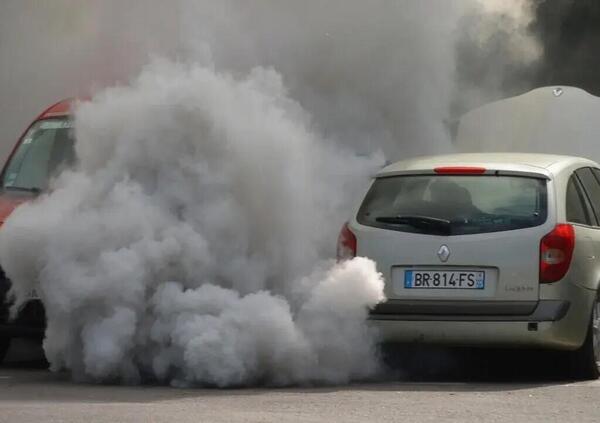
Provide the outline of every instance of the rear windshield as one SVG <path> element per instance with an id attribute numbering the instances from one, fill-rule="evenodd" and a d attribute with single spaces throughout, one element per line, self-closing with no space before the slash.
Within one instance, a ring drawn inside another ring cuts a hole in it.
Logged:
<path id="1" fill-rule="evenodd" d="M 9 162 L 3 175 L 2 186 L 3 190 L 31 190 L 35 191 L 44 190 L 47 186 L 50 178 L 57 175 L 60 171 L 74 163 L 74 141 L 72 125 L 72 121 L 66 118 L 43 120 L 36 122 L 28 131 Z"/>
<path id="2" fill-rule="evenodd" d="M 546 181 L 542 179 L 515 176 L 471 175 L 460 176 L 448 175 L 420 175 L 387 177 L 376 179 L 362 204 L 357 217 L 358 222 L 364 225 L 406 232 L 446 235 L 461 235 L 505 231 L 537 226 L 546 222 L 547 212 L 547 202 Z"/>

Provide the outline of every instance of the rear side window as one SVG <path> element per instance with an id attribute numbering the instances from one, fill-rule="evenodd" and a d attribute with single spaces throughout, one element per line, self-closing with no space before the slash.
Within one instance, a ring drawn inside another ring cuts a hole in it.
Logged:
<path id="1" fill-rule="evenodd" d="M 591 225 L 592 219 L 588 212 L 588 209 L 586 208 L 584 195 L 581 191 L 579 183 L 574 176 L 571 176 L 567 189 L 566 208 L 567 222 Z"/>
<path id="2" fill-rule="evenodd" d="M 581 168 L 574 173 L 578 176 L 589 199 L 592 207 L 595 214 L 596 218 L 600 217 L 600 185 L 592 172 L 591 168 Z"/>
<path id="3" fill-rule="evenodd" d="M 598 181 L 600 181 L 600 169 L 592 168 L 592 171 Z"/>
<path id="4" fill-rule="evenodd" d="M 546 180 L 531 177 L 509 176 L 471 175 L 458 176 L 452 175 L 412 175 L 380 178 L 376 179 L 362 204 L 357 217 L 358 222 L 364 225 L 406 232 L 449 235 L 460 235 L 504 231 L 532 227 L 543 224 L 547 217 L 547 195 Z"/>

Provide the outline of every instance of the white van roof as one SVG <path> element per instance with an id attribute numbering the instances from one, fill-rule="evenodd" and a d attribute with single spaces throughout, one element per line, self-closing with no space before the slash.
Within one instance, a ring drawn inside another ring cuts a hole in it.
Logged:
<path id="1" fill-rule="evenodd" d="M 600 97 L 594 96 L 579 88 L 564 86 L 554 86 L 535 89 L 522 95 L 490 103 L 465 114 L 460 120 L 455 144 L 458 151 L 465 152 L 486 152 L 490 151 L 548 153 L 585 157 L 597 161 L 600 157 Z"/>

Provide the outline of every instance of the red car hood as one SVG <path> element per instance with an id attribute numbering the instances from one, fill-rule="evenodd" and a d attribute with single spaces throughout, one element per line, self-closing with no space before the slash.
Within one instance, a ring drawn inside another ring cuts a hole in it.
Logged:
<path id="1" fill-rule="evenodd" d="M 0 225 L 4 223 L 4 222 L 17 206 L 27 201 L 29 201 L 36 197 L 35 195 L 27 193 L 5 193 L 0 194 Z"/>

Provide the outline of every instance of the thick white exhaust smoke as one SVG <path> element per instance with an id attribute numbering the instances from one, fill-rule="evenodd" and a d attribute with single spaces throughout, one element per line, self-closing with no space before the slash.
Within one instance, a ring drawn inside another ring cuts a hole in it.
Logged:
<path id="1" fill-rule="evenodd" d="M 170 382 L 227 386 L 261 382 L 275 385 L 316 382 L 340 383 L 372 376 L 377 369 L 375 340 L 366 325 L 367 309 L 383 299 L 383 283 L 371 260 L 357 259 L 338 265 L 319 261 L 330 251 L 344 216 L 338 213 L 349 205 L 347 193 L 354 192 L 381 163 L 381 158 L 358 157 L 343 149 L 330 147 L 313 128 L 306 113 L 287 95 L 277 72 L 258 68 L 242 80 L 207 68 L 162 62 L 150 65 L 130 87 L 111 88 L 76 110 L 78 169 L 63 174 L 54 184 L 54 192 L 18 209 L 2 228 L 0 239 L 0 264 L 14 283 L 14 291 L 21 303 L 38 282 L 49 316 L 44 348 L 53 369 L 69 368 L 78 379 L 139 381 L 144 376 Z"/>
<path id="2" fill-rule="evenodd" d="M 83 7 L 78 0 L 58 0 L 49 7 L 0 5 L 0 34 L 18 29 L 14 15 L 48 23 L 52 37 L 26 35 L 0 44 L 0 55 L 8 70 L 0 72 L 0 87 L 15 97 L 15 87 L 24 86 L 43 95 L 41 100 L 22 95 L 19 114 L 42 106 L 73 83 L 78 94 L 93 83 L 130 79 L 152 53 L 169 58 L 149 64 L 130 84 L 104 90 L 76 108 L 77 167 L 53 180 L 53 192 L 18 208 L 0 230 L 0 264 L 12 280 L 18 308 L 32 287 L 39 287 L 49 318 L 44 348 L 53 369 L 69 369 L 78 380 L 139 382 L 148 379 L 180 385 L 236 386 L 260 383 L 276 385 L 345 382 L 373 377 L 378 372 L 377 337 L 366 325 L 367 310 L 383 299 L 383 283 L 372 262 L 362 257 L 339 265 L 329 261 L 339 229 L 373 174 L 385 161 L 418 154 L 452 151 L 451 133 L 452 104 L 476 102 L 490 86 L 462 90 L 456 83 L 455 46 L 462 35 L 485 45 L 494 37 L 498 15 L 525 39 L 529 19 L 527 1 L 442 0 L 395 2 L 323 2 L 203 1 L 150 1 L 140 4 L 111 0 Z M 50 72 L 42 87 L 34 77 L 18 82 L 15 76 L 30 74 L 33 65 L 17 60 L 22 50 L 38 52 L 34 65 Z M 537 45 L 532 41 L 523 55 L 519 48 L 525 44 L 509 39 L 510 60 L 529 61 Z M 42 40 L 69 40 L 59 58 L 51 56 Z M 0 115 L 0 126 L 10 128 L 17 112 L 10 109 Z M 461 28 L 465 16 L 477 17 L 478 27 Z M 70 20 L 56 31 L 60 11 L 69 11 Z"/>

